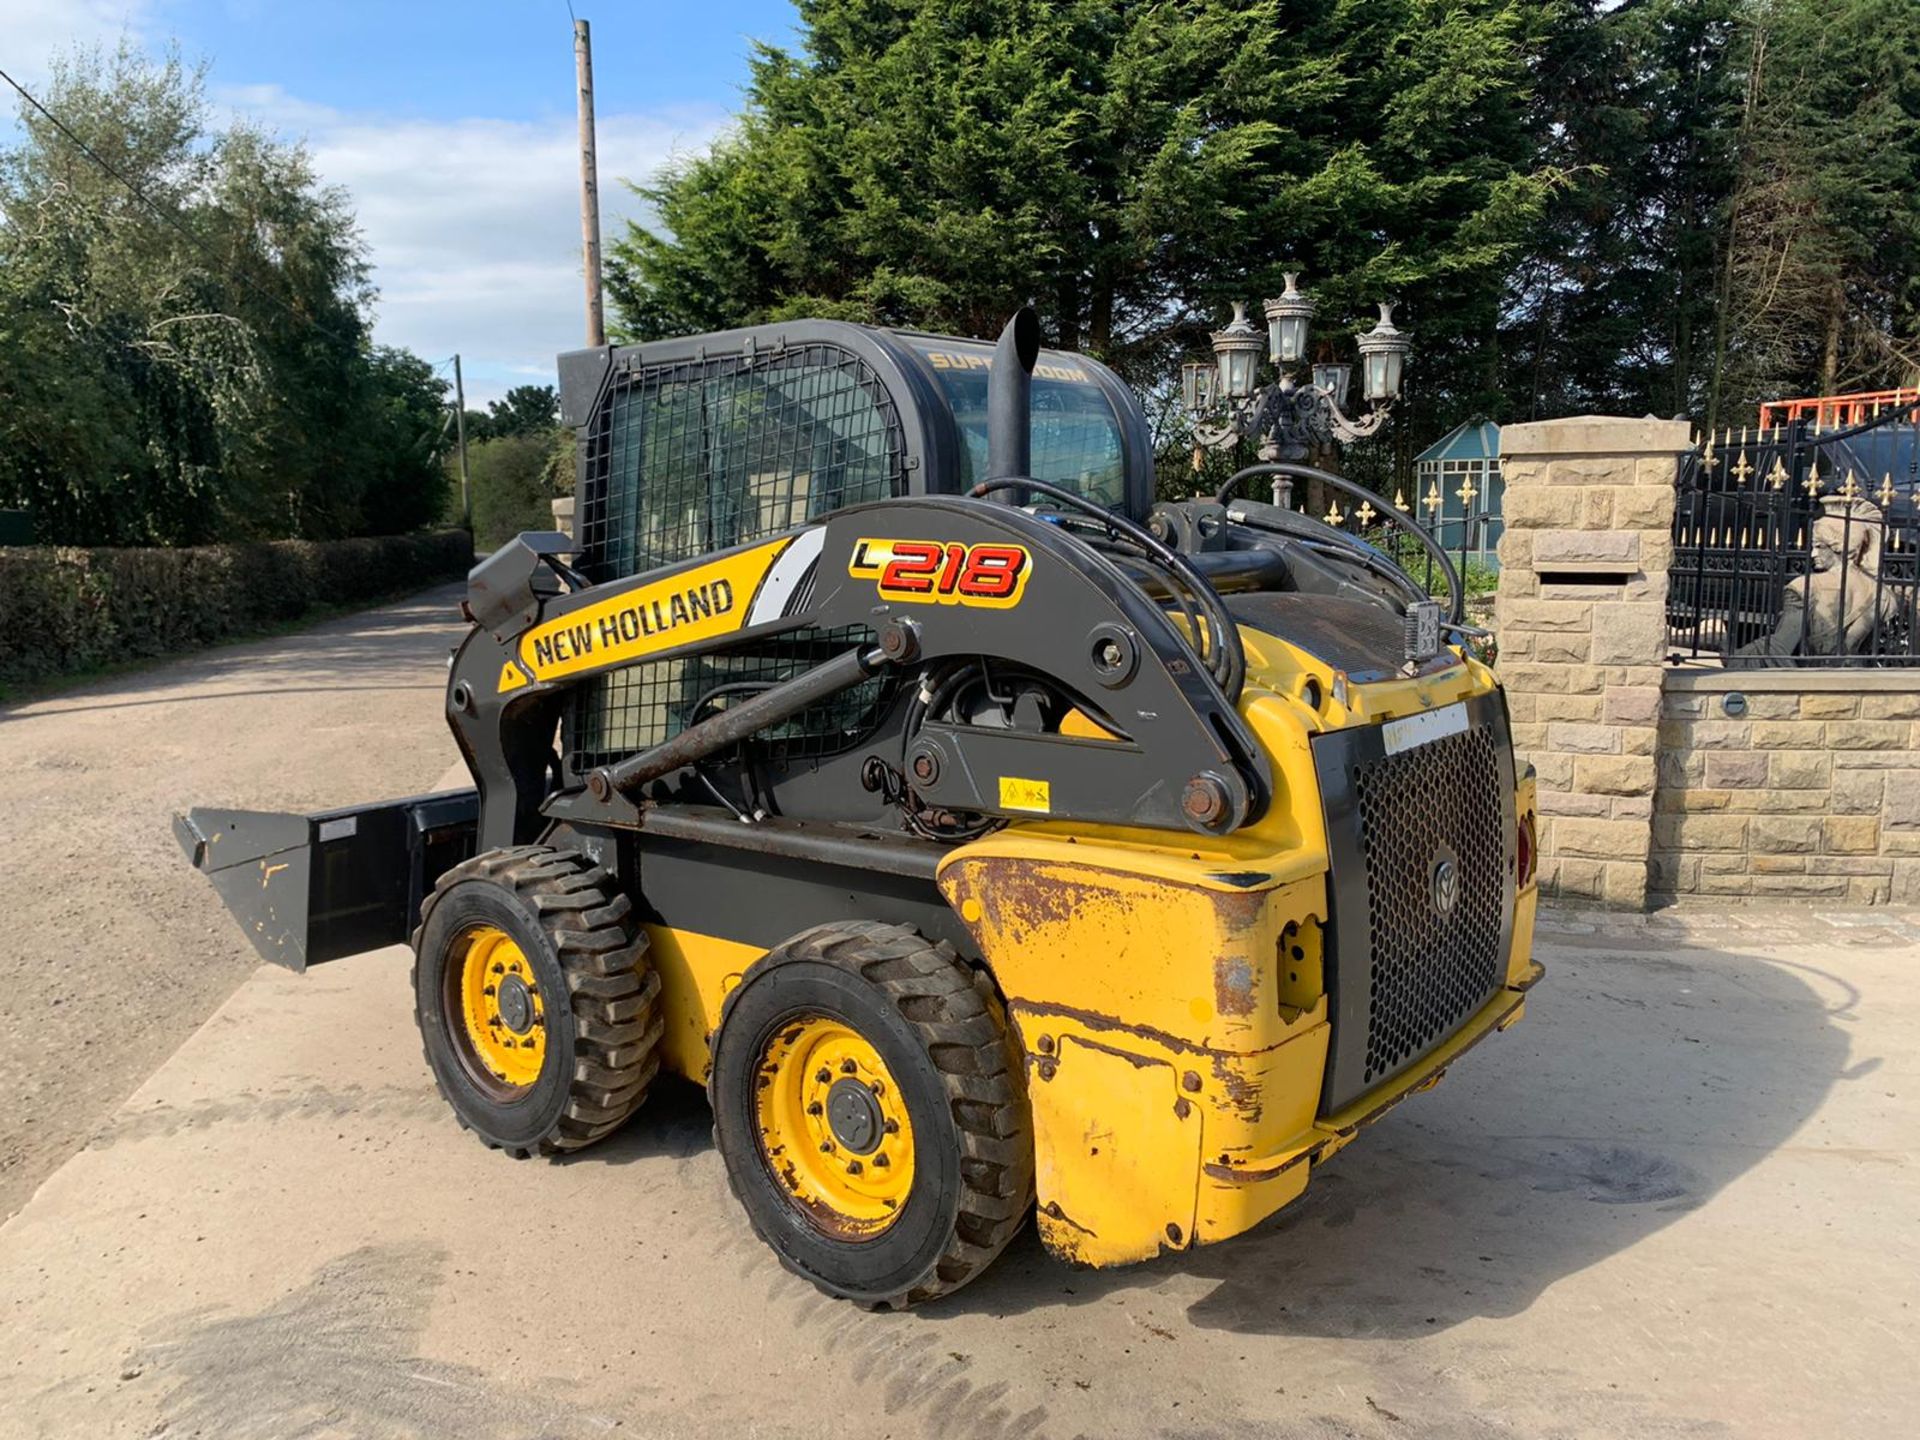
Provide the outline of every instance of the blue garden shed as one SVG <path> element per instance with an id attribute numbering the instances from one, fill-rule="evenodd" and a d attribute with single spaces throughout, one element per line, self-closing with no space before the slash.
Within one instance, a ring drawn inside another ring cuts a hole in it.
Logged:
<path id="1" fill-rule="evenodd" d="M 1412 499 L 1417 514 L 1449 552 L 1497 566 L 1497 546 L 1503 527 L 1501 516 L 1505 488 L 1500 467 L 1500 428 L 1485 418 L 1474 418 L 1460 425 L 1415 457 L 1417 496 Z"/>

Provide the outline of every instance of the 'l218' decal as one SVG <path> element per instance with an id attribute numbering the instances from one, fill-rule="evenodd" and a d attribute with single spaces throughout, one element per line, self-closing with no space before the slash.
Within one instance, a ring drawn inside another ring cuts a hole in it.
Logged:
<path id="1" fill-rule="evenodd" d="M 1023 547 L 1009 544 L 944 542 L 863 537 L 855 543 L 849 565 L 849 575 L 875 579 L 881 597 L 899 602 L 957 604 L 990 608 L 1011 608 L 1019 603 L 1031 570 L 1031 554 Z"/>

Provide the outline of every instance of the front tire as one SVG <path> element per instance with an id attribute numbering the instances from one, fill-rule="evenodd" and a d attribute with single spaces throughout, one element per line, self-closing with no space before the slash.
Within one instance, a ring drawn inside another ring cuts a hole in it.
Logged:
<path id="1" fill-rule="evenodd" d="M 1018 1231 L 1033 1201 L 1033 1146 L 1021 1063 L 992 989 L 945 945 L 932 945 L 908 926 L 852 921 L 815 928 L 777 947 L 751 968 L 723 1007 L 709 1085 L 717 1141 L 733 1189 L 755 1230 L 787 1267 L 829 1294 L 871 1307 L 901 1308 L 954 1291 L 985 1269 Z"/>
<path id="2" fill-rule="evenodd" d="M 593 861 L 575 852 L 529 846 L 484 853 L 444 873 L 423 907 L 422 922 L 414 934 L 416 1015 L 429 1068 L 459 1122 L 487 1144 L 519 1158 L 577 1150 L 616 1130 L 640 1104 L 658 1068 L 660 980 L 648 963 L 646 937 L 633 921 L 631 903 Z"/>

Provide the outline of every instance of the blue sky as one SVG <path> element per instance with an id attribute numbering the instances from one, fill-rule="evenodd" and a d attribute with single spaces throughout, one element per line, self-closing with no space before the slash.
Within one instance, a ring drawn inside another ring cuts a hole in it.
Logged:
<path id="1" fill-rule="evenodd" d="M 214 103 L 308 144 L 323 177 L 353 193 L 382 296 L 376 318 L 379 338 L 439 361 L 460 350 L 472 403 L 495 397 L 514 383 L 551 382 L 553 354 L 581 342 L 572 33 L 566 0 L 452 4 L 429 0 L 404 5 L 345 0 L 0 0 L 0 66 L 30 86 L 44 76 L 48 56 L 71 44 L 112 43 L 123 33 L 152 51 L 177 38 L 186 56 L 206 60 Z M 592 21 L 605 231 L 611 238 L 638 206 L 617 180 L 645 177 L 671 156 L 709 144 L 740 104 L 751 39 L 793 43 L 794 12 L 788 0 L 607 5 L 574 0 L 575 12 Z"/>

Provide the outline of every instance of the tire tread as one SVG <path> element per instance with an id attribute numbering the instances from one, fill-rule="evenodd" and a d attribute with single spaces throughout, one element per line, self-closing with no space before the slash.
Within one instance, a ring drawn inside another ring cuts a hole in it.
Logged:
<path id="1" fill-rule="evenodd" d="M 847 921 L 816 927 L 782 943 L 757 964 L 808 959 L 852 971 L 881 990 L 914 1030 L 933 1061 L 964 1148 L 959 1169 L 961 1194 L 954 1227 L 940 1255 L 917 1282 L 897 1294 L 876 1299 L 851 1295 L 795 1264 L 761 1227 L 728 1165 L 728 1182 L 757 1233 L 788 1269 L 835 1298 L 850 1298 L 870 1309 L 903 1309 L 953 1292 L 977 1276 L 1019 1232 L 1034 1202 L 1034 1154 L 1023 1064 L 990 979 L 975 971 L 946 942 L 931 943 L 911 926 L 874 921 Z M 735 999 L 744 987 L 736 987 L 723 1008 L 720 1027 L 723 1032 Z"/>
<path id="2" fill-rule="evenodd" d="M 632 904 L 605 869 L 580 852 L 541 846 L 520 846 L 482 853 L 444 872 L 422 906 L 419 926 L 413 931 L 413 982 L 418 986 L 420 941 L 434 906 L 457 885 L 476 881 L 505 889 L 536 918 L 558 956 L 568 986 L 565 1012 L 573 1032 L 575 1062 L 565 1106 L 548 1132 L 532 1145 L 498 1145 L 482 1136 L 483 1142 L 516 1158 L 569 1154 L 613 1132 L 638 1108 L 659 1068 L 658 1044 L 665 1028 L 660 1009 L 660 979 L 649 963 L 647 937 L 632 920 Z M 429 1057 L 429 1071 L 463 1128 L 472 1129 Z"/>

